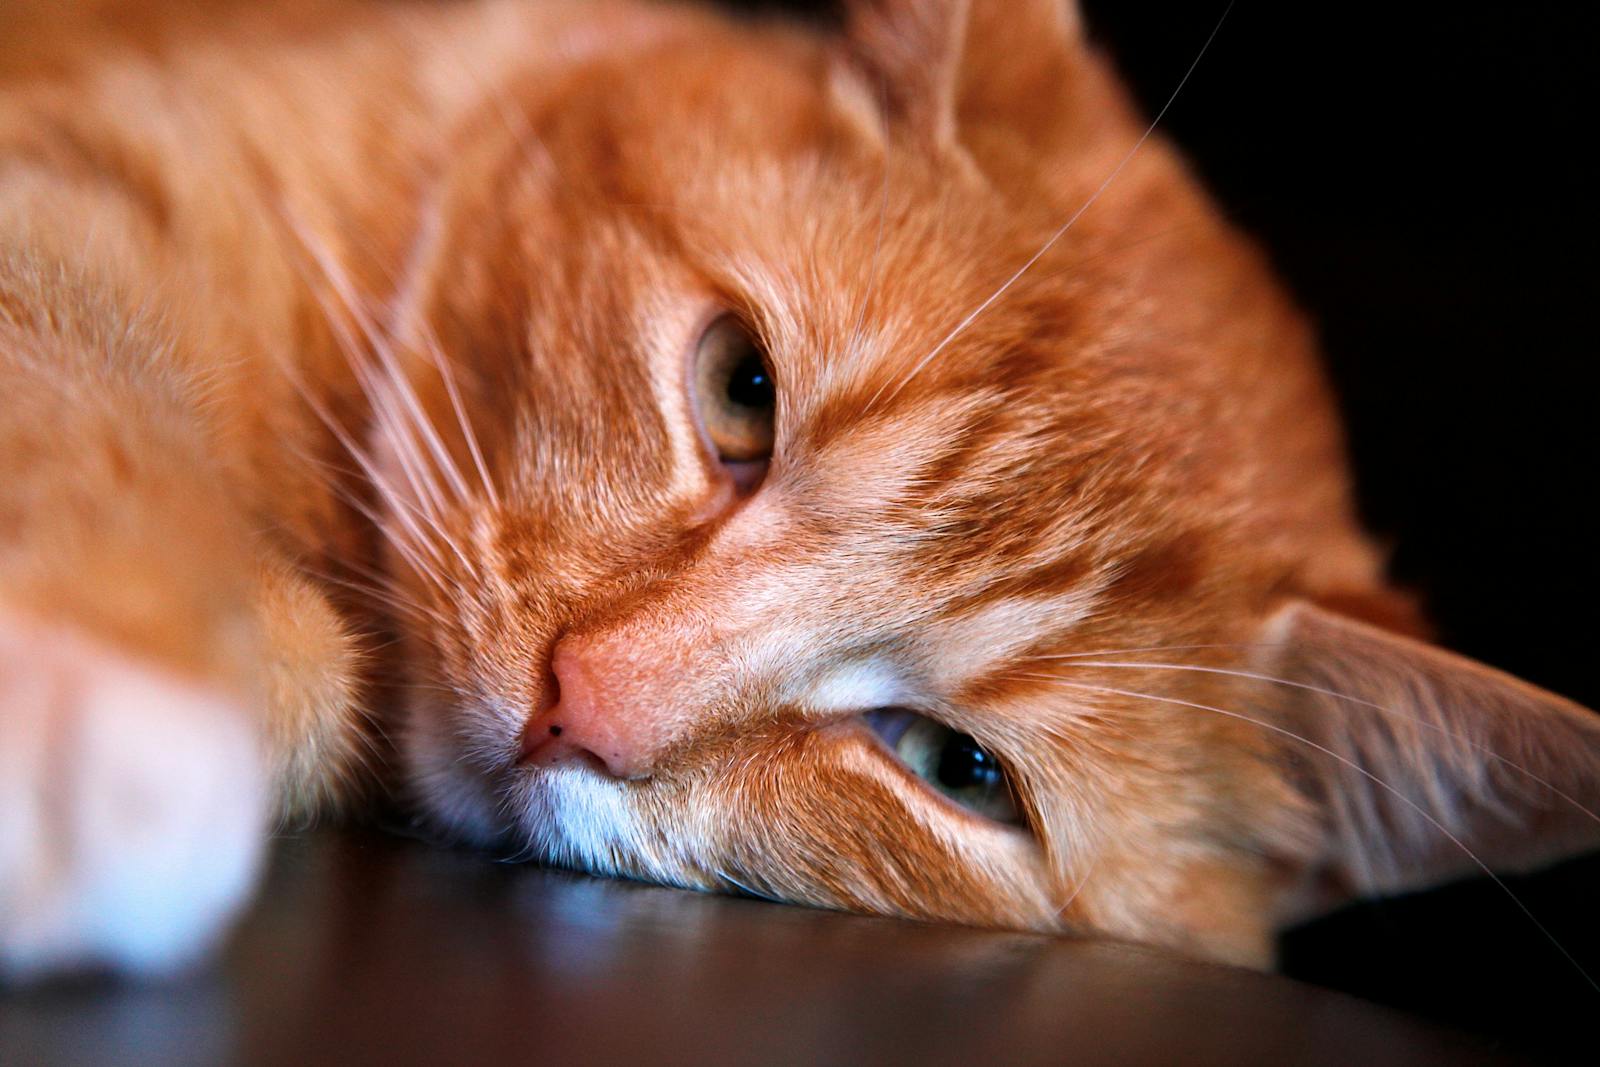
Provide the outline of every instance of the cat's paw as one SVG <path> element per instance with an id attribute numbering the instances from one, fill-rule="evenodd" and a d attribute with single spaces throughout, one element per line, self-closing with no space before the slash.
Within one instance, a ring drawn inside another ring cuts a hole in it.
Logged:
<path id="1" fill-rule="evenodd" d="M 266 835 L 267 788 L 263 756 L 251 719 L 236 703 L 208 689 L 132 659 L 75 633 L 31 624 L 0 611 L 0 978 L 22 978 L 85 966 L 105 966 L 137 974 L 178 969 L 203 953 L 215 940 L 255 882 Z"/>

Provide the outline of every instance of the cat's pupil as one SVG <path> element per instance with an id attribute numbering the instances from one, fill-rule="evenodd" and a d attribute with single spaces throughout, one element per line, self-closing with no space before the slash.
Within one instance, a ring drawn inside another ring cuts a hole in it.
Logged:
<path id="1" fill-rule="evenodd" d="M 773 384 L 759 353 L 752 350 L 738 364 L 729 379 L 726 390 L 728 401 L 739 406 L 754 409 L 764 409 L 772 406 L 775 398 Z"/>
<path id="2" fill-rule="evenodd" d="M 936 774 L 938 784 L 951 790 L 986 790 L 998 788 L 1003 780 L 1003 772 L 997 760 L 968 735 L 955 733 L 948 740 L 940 753 Z"/>

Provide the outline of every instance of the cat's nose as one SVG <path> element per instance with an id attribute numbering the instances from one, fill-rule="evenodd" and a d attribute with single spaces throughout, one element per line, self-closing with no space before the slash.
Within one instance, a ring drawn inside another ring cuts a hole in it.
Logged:
<path id="1" fill-rule="evenodd" d="M 591 640 L 567 636 L 557 643 L 550 663 L 560 693 L 554 705 L 531 718 L 524 731 L 520 762 L 525 765 L 552 767 L 574 762 L 588 762 L 619 780 L 649 778 L 662 744 L 654 708 L 640 706 L 645 693 L 628 671 L 627 659 Z"/>

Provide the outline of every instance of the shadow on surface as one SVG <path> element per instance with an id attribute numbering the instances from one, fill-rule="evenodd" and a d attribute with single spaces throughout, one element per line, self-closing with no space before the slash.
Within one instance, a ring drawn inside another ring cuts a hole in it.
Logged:
<path id="1" fill-rule="evenodd" d="M 1177 960 L 1136 947 L 876 920 L 496 863 L 370 832 L 326 832 L 279 841 L 266 890 L 217 969 L 156 987 L 76 986 L 8 995 L 0 1004 L 0 1043 L 8 1063 L 234 1063 L 265 1064 L 457 1062 L 775 1064 L 795 1063 L 1392 1064 L 1495 1062 L 1494 1048 L 1336 993 L 1269 976 Z"/>

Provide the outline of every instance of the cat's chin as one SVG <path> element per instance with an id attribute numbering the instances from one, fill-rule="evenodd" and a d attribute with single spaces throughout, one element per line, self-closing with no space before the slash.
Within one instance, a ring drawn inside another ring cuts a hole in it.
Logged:
<path id="1" fill-rule="evenodd" d="M 409 795 L 408 800 L 434 834 L 454 843 L 504 854 L 516 859 L 540 862 L 610 874 L 633 874 L 617 864 L 618 854 L 629 850 L 635 820 L 615 784 L 575 763 L 551 768 L 528 767 L 508 760 L 489 764 L 470 755 L 474 749 L 499 746 L 469 743 L 455 733 L 448 716 L 431 706 L 411 706 L 399 746 Z"/>
<path id="2" fill-rule="evenodd" d="M 490 768 L 476 766 L 444 728 L 421 719 L 404 733 L 401 748 L 413 805 L 433 833 L 455 843 L 486 850 L 517 861 L 540 863 L 602 875 L 638 878 L 686 888 L 713 889 L 722 884 L 713 879 L 693 875 L 698 866 L 685 860 L 692 847 L 673 849 L 669 856 L 648 843 L 659 839 L 636 810 L 636 788 L 577 763 L 540 767 L 512 764 Z"/>
<path id="3" fill-rule="evenodd" d="M 495 849 L 507 838 L 509 829 L 498 806 L 494 779 L 460 756 L 460 740 L 452 738 L 434 708 L 408 706 L 403 729 L 399 733 L 398 753 L 403 766 L 404 800 L 413 812 L 421 817 L 433 835 L 451 842 L 484 849 Z"/>
<path id="4" fill-rule="evenodd" d="M 514 822 L 513 844 L 527 858 L 601 874 L 637 877 L 683 885 L 681 873 L 652 860 L 628 784 L 608 778 L 580 764 L 567 764 L 553 769 L 521 768 L 508 777 L 502 796 L 503 808 Z"/>

